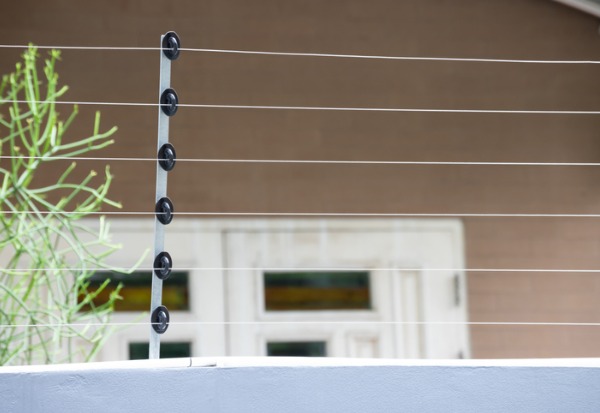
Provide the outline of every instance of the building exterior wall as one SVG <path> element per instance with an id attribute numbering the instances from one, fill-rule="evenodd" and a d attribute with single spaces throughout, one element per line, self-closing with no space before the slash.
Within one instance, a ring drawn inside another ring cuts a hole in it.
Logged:
<path id="1" fill-rule="evenodd" d="M 378 55 L 600 60 L 597 19 L 550 1 L 391 1 L 260 1 L 116 1 L 109 4 L 56 0 L 40 2 L 26 0 L 3 5 L 2 43 L 10 44 L 158 46 L 160 33 L 177 30 L 185 47 L 229 49 L 345 53 Z M 600 162 L 599 115 L 458 114 L 235 110 L 182 108 L 171 122 L 171 140 L 181 158 L 562 162 Z M 240 212 L 459 213 L 598 213 L 600 209 L 600 167 L 335 165 L 262 164 L 180 162 L 169 178 L 169 194 L 178 211 Z M 182 103 L 367 107 L 486 109 L 592 110 L 600 109 L 598 66 L 366 60 L 237 55 L 186 52 L 173 65 L 172 85 L 178 90 Z M 600 269 L 600 220 L 583 218 L 464 218 L 467 268 Z M 581 273 L 468 273 L 469 316 L 471 321 L 596 322 L 600 314 L 600 276 Z M 65 99 L 110 102 L 152 102 L 157 99 L 158 51 L 64 51 L 58 73 L 71 90 Z M 473 326 L 470 332 L 473 357 L 543 357 L 598 356 L 598 327 L 514 326 Z M 155 157 L 156 108 L 103 107 L 104 125 L 119 125 L 116 144 L 99 155 L 113 157 Z M 151 211 L 154 197 L 154 162 L 110 162 L 115 178 L 112 197 L 123 202 L 125 211 Z M 94 107 L 83 107 L 71 136 L 90 132 Z M 17 58 L 18 50 L 1 49 L 0 71 L 8 72 Z M 50 180 L 58 171 L 41 178 Z"/>

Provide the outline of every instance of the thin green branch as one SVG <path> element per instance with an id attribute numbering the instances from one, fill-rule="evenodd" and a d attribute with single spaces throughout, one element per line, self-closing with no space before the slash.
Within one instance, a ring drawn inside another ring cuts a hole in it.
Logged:
<path id="1" fill-rule="evenodd" d="M 91 267 L 127 272 L 131 270 L 112 268 L 105 259 L 120 246 L 110 243 L 108 228 L 102 216 L 99 229 L 95 230 L 77 222 L 105 205 L 121 207 L 119 203 L 106 198 L 113 178 L 107 165 L 102 178 L 92 171 L 79 181 L 73 181 L 74 162 L 65 169 L 54 184 L 42 186 L 36 184 L 36 178 L 55 156 L 73 157 L 104 148 L 115 141 L 110 137 L 117 131 L 116 127 L 101 132 L 99 111 L 95 115 L 92 135 L 64 143 L 66 133 L 80 110 L 75 105 L 65 121 L 59 120 L 55 100 L 66 93 L 69 88 L 59 85 L 55 66 L 60 57 L 59 51 L 52 51 L 43 64 L 43 76 L 38 76 L 38 50 L 32 46 L 23 54 L 23 61 L 17 64 L 13 73 L 2 77 L 0 84 L 0 96 L 9 100 L 28 102 L 0 105 L 0 154 L 8 153 L 12 157 L 0 170 L 3 177 L 0 189 L 0 249 L 5 262 L 0 264 L 0 319 L 7 325 L 32 324 L 33 329 L 0 328 L 0 364 L 69 361 L 80 352 L 86 361 L 94 356 L 105 341 L 110 331 L 107 326 L 75 328 L 71 323 L 104 322 L 110 317 L 122 286 L 116 286 L 104 303 L 96 302 L 108 286 L 108 280 L 97 287 L 90 287 Z M 75 340 L 87 343 L 82 349 L 74 349 Z M 30 268 L 30 272 L 14 271 L 24 267 Z M 61 325 L 46 328 L 50 322 Z M 43 268 L 57 268 L 51 272 Z"/>

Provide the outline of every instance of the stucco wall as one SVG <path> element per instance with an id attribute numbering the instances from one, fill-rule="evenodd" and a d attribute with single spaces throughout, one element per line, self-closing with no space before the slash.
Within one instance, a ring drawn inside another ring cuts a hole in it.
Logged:
<path id="1" fill-rule="evenodd" d="M 185 47 L 422 56 L 600 60 L 600 42 L 597 19 L 550 1 L 531 0 L 459 1 L 285 1 L 144 1 L 84 2 L 60 0 L 25 0 L 3 4 L 0 37 L 6 44 L 157 46 L 161 32 L 177 30 Z M 194 109 L 182 108 L 171 123 L 171 138 L 181 158 L 303 159 L 568 162 L 600 162 L 600 116 L 316 112 Z M 241 164 L 180 163 L 169 178 L 169 193 L 179 211 L 244 212 L 596 213 L 600 212 L 600 167 L 542 167 Z M 224 55 L 205 53 L 185 53 L 173 64 L 173 84 L 184 103 L 438 108 L 597 110 L 600 106 L 599 66 L 397 61 Z M 465 218 L 467 267 L 476 268 L 600 268 L 600 221 L 596 219 Z M 471 321 L 533 321 L 596 322 L 600 316 L 600 279 L 594 274 L 474 273 L 468 274 Z M 158 85 L 158 56 L 155 52 L 65 51 L 58 72 L 71 87 L 68 100 L 154 102 Z M 600 356 L 598 327 L 542 327 L 476 326 L 470 331 L 474 357 Z M 100 156 L 155 157 L 156 108 L 102 107 L 105 125 L 118 125 L 117 143 Z M 154 163 L 114 162 L 114 198 L 123 202 L 125 211 L 151 211 L 154 194 Z M 71 136 L 90 132 L 93 108 L 85 107 Z M 1 49 L 0 72 L 10 69 L 19 51 Z M 58 175 L 48 171 L 44 179 Z"/>
<path id="2" fill-rule="evenodd" d="M 355 362 L 289 360 L 285 361 L 180 359 L 172 361 L 63 366 L 24 368 L 0 368 L 0 392 L 3 413 L 59 412 L 154 412 L 197 411 L 217 413 L 250 413 L 387 412 L 551 412 L 591 412 L 600 410 L 600 401 L 597 390 L 600 385 L 600 369 L 597 361 L 547 363 L 535 367 L 535 362 L 500 365 L 496 364 L 460 365 L 456 364 L 420 365 L 367 361 L 360 365 Z"/>

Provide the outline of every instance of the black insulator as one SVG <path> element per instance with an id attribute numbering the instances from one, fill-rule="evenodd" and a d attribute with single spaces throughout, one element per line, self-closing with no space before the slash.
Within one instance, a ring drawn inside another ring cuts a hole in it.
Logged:
<path id="1" fill-rule="evenodd" d="M 173 204 L 169 198 L 163 197 L 156 203 L 155 210 L 157 219 L 164 225 L 169 224 L 172 220 L 174 212 L 174 208 Z"/>
<path id="2" fill-rule="evenodd" d="M 152 326 L 156 333 L 161 334 L 165 333 L 168 328 L 170 319 L 169 310 L 163 305 L 159 306 L 152 312 L 151 319 Z"/>
<path id="3" fill-rule="evenodd" d="M 174 168 L 176 161 L 176 155 L 175 148 L 169 143 L 165 143 L 167 144 L 162 145 L 158 153 L 158 161 L 160 166 L 166 171 L 170 171 Z"/>
<path id="4" fill-rule="evenodd" d="M 172 259 L 169 253 L 165 252 L 161 252 L 155 257 L 154 264 L 153 269 L 154 267 L 154 272 L 159 279 L 165 280 L 169 278 L 173 264 Z"/>
<path id="5" fill-rule="evenodd" d="M 160 99 L 160 105 L 163 112 L 168 116 L 173 116 L 177 112 L 178 106 L 178 98 L 177 94 L 174 89 L 168 88 L 162 92 Z"/>
<path id="6" fill-rule="evenodd" d="M 165 34 L 162 41 L 162 46 L 163 52 L 167 58 L 171 60 L 175 60 L 179 57 L 181 44 L 178 36 L 175 32 L 171 31 Z"/>

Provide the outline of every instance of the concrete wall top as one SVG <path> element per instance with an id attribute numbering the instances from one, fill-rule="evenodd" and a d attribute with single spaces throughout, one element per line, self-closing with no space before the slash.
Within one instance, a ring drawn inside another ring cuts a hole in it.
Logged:
<path id="1" fill-rule="evenodd" d="M 76 411 L 97 412 L 116 411 L 139 412 L 199 411 L 210 412 L 384 412 L 408 411 L 445 412 L 454 411 L 467 412 L 600 411 L 600 399 L 597 390 L 600 385 L 600 359 L 494 361 L 421 361 L 324 359 L 318 360 L 290 359 L 175 359 L 169 360 L 111 363 L 93 363 L 85 365 L 12 367 L 0 369 L 0 394 L 3 412 L 65 412 Z"/>

